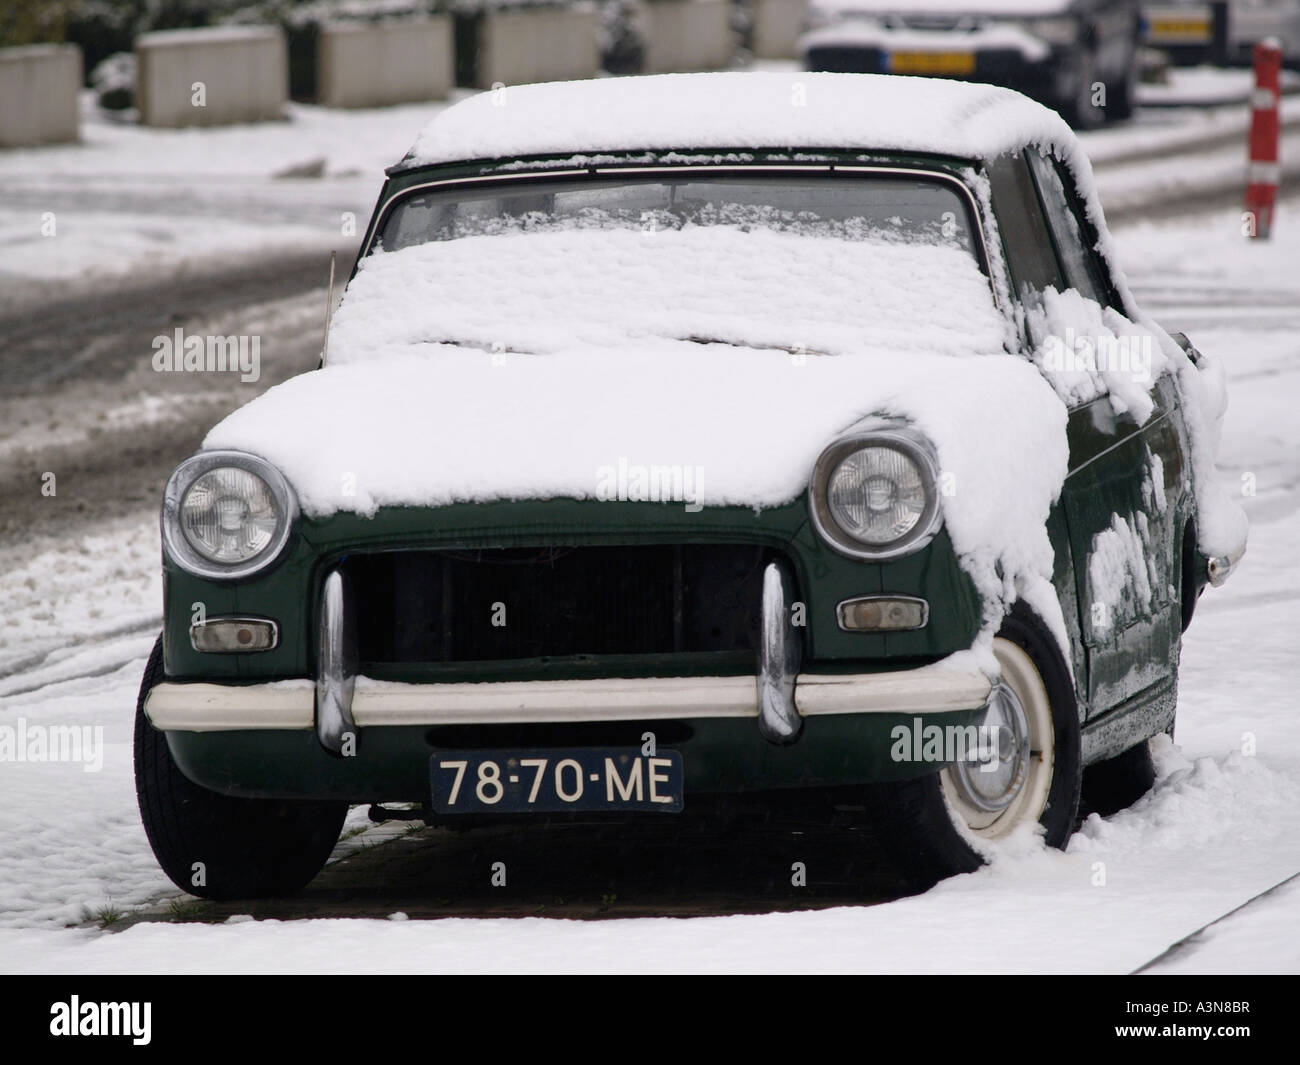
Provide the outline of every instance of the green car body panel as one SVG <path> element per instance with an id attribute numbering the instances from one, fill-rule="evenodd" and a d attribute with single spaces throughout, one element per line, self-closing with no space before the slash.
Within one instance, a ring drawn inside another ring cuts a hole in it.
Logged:
<path id="1" fill-rule="evenodd" d="M 822 673 L 894 670 L 931 663 L 970 646 L 981 626 L 983 604 L 944 529 L 914 554 L 881 563 L 856 560 L 832 550 L 815 532 L 805 496 L 766 510 L 712 506 L 691 514 L 679 504 L 550 500 L 461 504 L 437 508 L 381 508 L 370 518 L 342 512 L 321 520 L 302 516 L 291 545 L 273 566 L 237 583 L 200 579 L 164 557 L 165 673 L 168 681 L 241 684 L 315 676 L 318 600 L 324 575 L 345 557 L 396 550 L 650 544 L 753 544 L 781 553 L 790 563 L 806 614 L 802 668 Z M 1105 397 L 1069 411 L 1070 470 L 1047 524 L 1056 559 L 1053 582 L 1064 616 L 1087 763 L 1114 755 L 1172 721 L 1181 620 L 1205 582 L 1205 559 L 1183 557 L 1194 513 L 1186 456 L 1188 443 L 1173 379 L 1167 374 L 1154 390 L 1158 409 L 1143 426 L 1113 413 Z M 328 755 L 312 731 L 167 732 L 169 747 L 184 773 L 199 784 L 228 794 L 349 799 L 354 802 L 427 800 L 429 751 L 458 742 L 480 747 L 493 729 L 500 747 L 522 730 L 557 747 L 581 743 L 640 744 L 641 724 L 602 723 L 537 726 L 389 727 L 368 729 L 354 758 Z M 752 719 L 687 719 L 646 724 L 684 756 L 687 793 L 890 780 L 935 769 L 889 759 L 890 731 L 913 716 L 876 713 L 809 717 L 798 742 L 783 748 L 763 740 Z M 624 657 L 586 655 L 486 663 L 405 663 L 365 671 L 377 679 L 416 682 L 720 675 L 753 672 L 753 661 L 734 654 Z M 1090 586 L 1089 563 L 1097 540 L 1115 522 L 1139 522 L 1157 574 L 1150 604 L 1098 603 Z M 279 644 L 269 652 L 207 655 L 191 648 L 189 630 L 199 611 L 206 615 L 262 616 L 279 623 Z M 930 605 L 929 621 L 922 629 L 885 635 L 847 632 L 839 627 L 836 605 L 848 598 L 882 594 L 919 597 Z M 371 247 L 388 206 L 410 189 L 437 180 L 486 176 L 508 163 L 514 171 L 573 168 L 573 160 L 531 159 L 391 170 L 362 246 Z M 936 156 L 802 151 L 798 159 L 937 171 L 970 187 L 978 204 L 985 170 L 979 161 Z M 788 153 L 754 152 L 734 169 L 790 162 Z M 1152 472 L 1162 478 L 1163 509 L 1150 507 Z M 942 715 L 943 724 L 968 724 L 979 712 Z M 645 165 L 654 155 L 627 152 L 618 162 Z M 717 154 L 699 150 L 687 156 L 717 165 Z M 1010 272 L 1016 274 L 1015 254 L 1003 248 Z M 994 228 L 980 219 L 985 241 Z"/>

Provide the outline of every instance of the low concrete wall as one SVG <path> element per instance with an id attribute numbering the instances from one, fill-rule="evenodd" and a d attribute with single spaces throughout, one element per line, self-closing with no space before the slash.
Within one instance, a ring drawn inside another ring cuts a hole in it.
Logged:
<path id="1" fill-rule="evenodd" d="M 206 29 L 164 31 L 143 35 L 134 42 L 138 65 L 137 104 L 142 124 L 166 127 L 200 126 L 262 121 L 280 118 L 288 96 L 287 50 L 283 34 L 277 27 L 222 27 Z M 196 83 L 202 83 L 203 106 L 196 105 Z"/>
<path id="2" fill-rule="evenodd" d="M 317 38 L 317 102 L 331 107 L 369 107 L 430 100 L 447 96 L 454 83 L 453 24 L 448 14 L 431 17 L 369 24 L 345 23 L 322 26 Z"/>
<path id="3" fill-rule="evenodd" d="M 509 85 L 546 81 L 573 80 L 595 77 L 600 68 L 600 15 L 594 10 L 543 9 L 493 12 L 484 15 L 479 29 L 476 86 L 487 90 L 497 83 Z"/>
<path id="4" fill-rule="evenodd" d="M 730 0 L 650 0 L 644 7 L 641 24 L 646 44 L 643 69 L 647 73 L 660 73 L 725 69 L 731 65 L 736 43 L 730 24 Z"/>
<path id="5" fill-rule="evenodd" d="M 807 0 L 751 0 L 751 9 L 753 21 L 753 56 L 758 59 L 787 59 L 799 57 L 797 42 L 802 32 L 807 10 Z"/>
<path id="6" fill-rule="evenodd" d="M 38 45 L 0 49 L 0 148 L 76 141 L 79 133 L 78 94 L 82 86 L 83 70 L 81 49 L 74 45 Z"/>

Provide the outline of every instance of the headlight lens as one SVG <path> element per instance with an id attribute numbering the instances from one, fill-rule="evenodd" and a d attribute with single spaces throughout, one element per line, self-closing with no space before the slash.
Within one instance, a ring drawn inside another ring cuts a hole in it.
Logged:
<path id="1" fill-rule="evenodd" d="M 200 452 L 176 468 L 167 485 L 162 518 L 162 534 L 166 551 L 182 568 L 196 575 L 214 579 L 235 579 L 251 575 L 273 564 L 287 545 L 299 514 L 295 495 L 279 471 L 262 459 L 239 451 Z"/>
<path id="2" fill-rule="evenodd" d="M 843 437 L 824 450 L 814 469 L 809 498 L 814 525 L 824 540 L 841 553 L 857 558 L 883 560 L 907 554 L 925 545 L 937 531 L 941 517 L 937 490 L 938 464 L 934 449 L 922 435 L 906 427 L 887 425 L 881 428 Z"/>
<path id="3" fill-rule="evenodd" d="M 275 499 L 269 487 L 259 476 L 246 470 L 232 467 L 219 467 L 199 476 L 185 493 L 181 505 L 181 528 L 186 539 L 197 552 L 211 561 L 227 565 L 245 562 L 263 552 L 272 540 L 278 520 Z"/>
<path id="4" fill-rule="evenodd" d="M 838 464 L 831 474 L 827 494 L 830 513 L 838 525 L 853 538 L 869 545 L 887 545 L 905 536 L 913 530 L 925 511 L 927 496 L 923 473 L 917 463 L 901 451 L 889 446 L 869 446 L 851 453 Z"/>

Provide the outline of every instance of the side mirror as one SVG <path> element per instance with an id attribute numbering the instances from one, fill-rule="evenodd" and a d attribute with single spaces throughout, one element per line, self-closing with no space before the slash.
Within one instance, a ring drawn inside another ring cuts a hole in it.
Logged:
<path id="1" fill-rule="evenodd" d="M 1171 332 L 1169 335 L 1175 340 L 1187 355 L 1191 362 L 1195 365 L 1199 365 L 1202 357 L 1201 353 L 1195 347 L 1185 333 L 1179 332 Z"/>

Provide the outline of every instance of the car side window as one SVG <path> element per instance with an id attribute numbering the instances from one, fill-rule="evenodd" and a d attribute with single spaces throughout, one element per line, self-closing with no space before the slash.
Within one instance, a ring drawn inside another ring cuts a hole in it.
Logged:
<path id="1" fill-rule="evenodd" d="M 1059 170 L 1052 160 L 1037 152 L 1027 152 L 1036 179 L 1050 230 L 1068 285 L 1084 296 L 1103 306 L 1111 305 L 1110 288 L 1107 278 L 1090 245 L 1091 241 L 1085 237 L 1085 228 L 1071 203 Z"/>
<path id="2" fill-rule="evenodd" d="M 1061 291 L 1065 284 L 1039 203 L 1037 190 L 1022 155 L 1002 155 L 988 166 L 997 220 L 1013 281 L 1022 303 L 1032 307 L 1038 304 L 1038 293 L 1050 286 Z"/>

